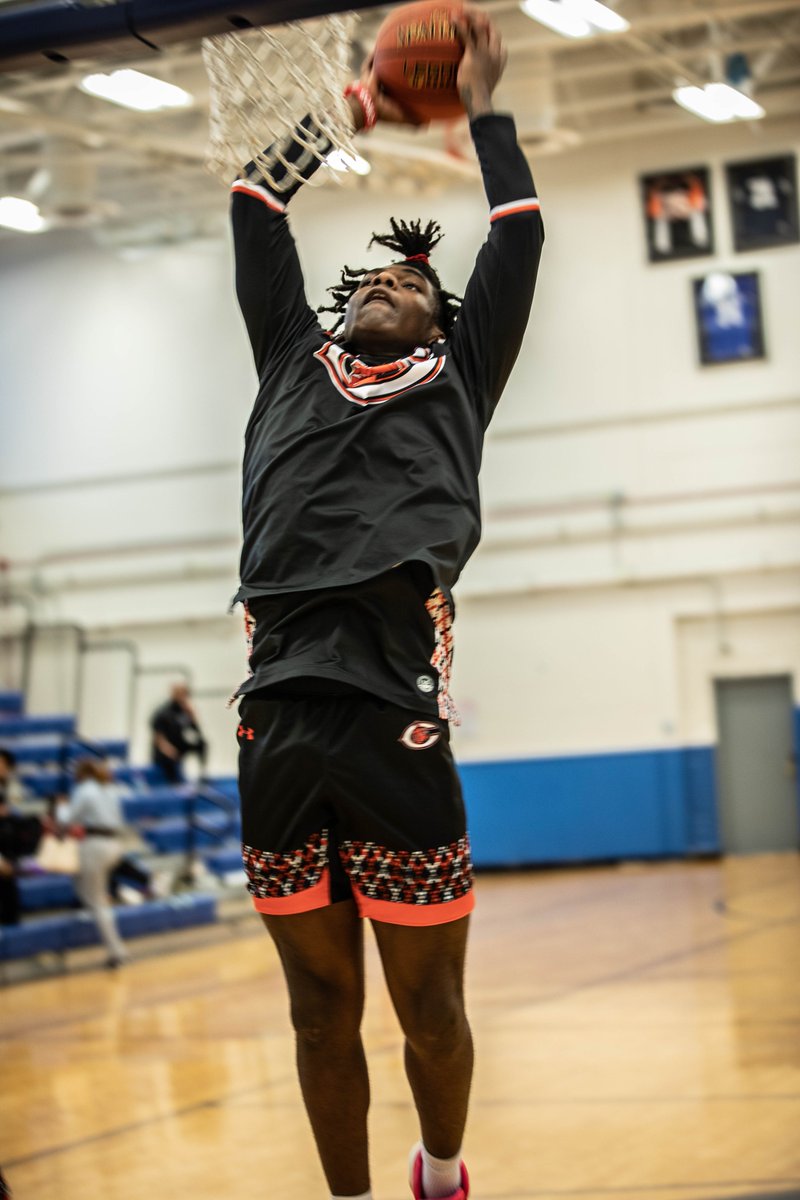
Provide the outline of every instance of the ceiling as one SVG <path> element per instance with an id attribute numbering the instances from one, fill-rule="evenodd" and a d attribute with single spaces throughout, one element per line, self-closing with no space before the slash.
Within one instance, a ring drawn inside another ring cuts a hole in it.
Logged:
<path id="1" fill-rule="evenodd" d="M 538 157 L 633 138 L 659 138 L 699 124 L 670 98 L 676 82 L 702 83 L 724 77 L 725 59 L 732 54 L 746 55 L 754 96 L 766 108 L 768 121 L 800 114 L 800 0 L 617 0 L 615 7 L 631 22 L 629 32 L 576 41 L 553 34 L 524 15 L 514 0 L 489 0 L 481 6 L 493 16 L 509 49 L 509 62 L 502 88 L 501 102 L 514 111 L 523 145 Z M 221 188 L 204 167 L 208 119 L 208 85 L 197 40 L 126 58 L 126 63 L 180 84 L 194 96 L 193 108 L 175 113 L 139 114 L 84 94 L 76 86 L 87 70 L 121 65 L 101 59 L 0 72 L 0 194 L 26 195 L 37 202 L 54 227 L 90 228 L 100 241 L 123 243 L 166 241 L 217 233 L 224 218 L 219 201 Z M 367 181 L 352 179 L 350 186 L 389 187 L 425 187 L 475 172 L 463 123 L 433 126 L 423 134 L 379 128 L 366 143 L 373 170 Z M 375 7 L 361 12 L 352 54 L 355 65 L 388 9 Z M 7 0 L 0 0 L 0 45 L 4 11 L 11 12 Z M 24 235 L 0 232 L 2 240 Z"/>

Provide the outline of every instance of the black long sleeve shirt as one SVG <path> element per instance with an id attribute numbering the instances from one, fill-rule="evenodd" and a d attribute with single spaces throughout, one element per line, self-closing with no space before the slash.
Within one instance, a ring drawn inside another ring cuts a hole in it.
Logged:
<path id="1" fill-rule="evenodd" d="M 393 363 L 362 356 L 324 330 L 306 299 L 300 265 L 286 216 L 286 204 L 301 184 L 287 174 L 284 187 L 267 186 L 254 169 L 233 185 L 232 215 L 236 258 L 236 286 L 259 377 L 259 391 L 244 439 L 242 583 L 236 598 L 248 603 L 253 637 L 252 678 L 239 690 L 248 691 L 300 676 L 354 684 L 398 703 L 414 703 L 447 716 L 446 676 L 451 647 L 452 587 L 480 539 L 479 473 L 484 434 L 515 362 L 528 320 L 543 239 L 538 199 L 510 117 L 488 113 L 471 122 L 490 210 L 490 233 L 477 257 L 451 337 Z M 317 164 L 297 140 L 280 148 L 308 177 Z M 406 652 L 397 655 L 393 625 L 407 630 Z"/>

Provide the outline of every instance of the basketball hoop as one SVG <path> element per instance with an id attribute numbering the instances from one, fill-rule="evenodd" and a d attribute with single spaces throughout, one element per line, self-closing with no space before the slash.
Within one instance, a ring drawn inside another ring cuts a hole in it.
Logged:
<path id="1" fill-rule="evenodd" d="M 288 135 L 302 142 L 308 153 L 322 162 L 333 149 L 355 156 L 351 112 L 341 92 L 352 75 L 351 47 L 357 16 L 350 13 L 214 36 L 203 40 L 202 53 L 210 84 L 210 137 L 206 160 L 208 168 L 227 184 L 240 175 L 246 163 L 253 161 L 269 184 L 277 161 L 295 179 L 306 179 L 274 146 Z M 298 129 L 298 123 L 309 114 L 313 121 L 311 130 Z M 269 142 L 273 144 L 269 160 L 262 153 Z M 321 149 L 319 133 L 330 145 Z"/>

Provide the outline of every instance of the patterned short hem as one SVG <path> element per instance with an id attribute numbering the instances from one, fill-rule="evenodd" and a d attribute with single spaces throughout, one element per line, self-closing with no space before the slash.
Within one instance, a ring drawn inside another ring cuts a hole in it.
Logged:
<path id="1" fill-rule="evenodd" d="M 474 907 L 470 845 L 466 835 L 452 843 L 422 851 L 390 850 L 375 843 L 347 840 L 340 846 L 331 845 L 328 830 L 322 830 L 297 849 L 288 853 L 274 853 L 243 845 L 243 860 L 255 909 L 264 914 L 286 914 L 307 912 L 333 904 L 329 853 L 338 854 L 361 916 L 387 923 L 424 926 L 450 922 L 468 914 Z"/>
<path id="2" fill-rule="evenodd" d="M 253 895 L 254 908 L 259 912 L 268 915 L 286 915 L 307 912 L 331 906 L 329 873 L 325 869 L 318 883 L 310 887 L 290 895 L 262 897 Z"/>
<path id="3" fill-rule="evenodd" d="M 466 894 L 454 900 L 424 905 L 371 899 L 354 888 L 354 897 L 361 917 L 388 924 L 421 927 L 431 926 L 453 922 L 466 916 L 473 911 L 475 904 L 474 890 L 470 889 Z"/>

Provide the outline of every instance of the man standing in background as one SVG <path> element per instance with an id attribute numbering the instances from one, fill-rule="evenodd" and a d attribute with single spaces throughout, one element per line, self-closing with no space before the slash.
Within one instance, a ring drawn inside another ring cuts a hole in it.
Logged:
<path id="1" fill-rule="evenodd" d="M 202 734 L 190 696 L 190 689 L 186 683 L 176 683 L 171 687 L 170 699 L 158 708 L 151 717 L 152 741 L 152 763 L 159 767 L 168 783 L 177 783 L 183 781 L 182 760 L 192 754 L 197 755 L 201 766 L 205 763 L 207 744 Z"/>

